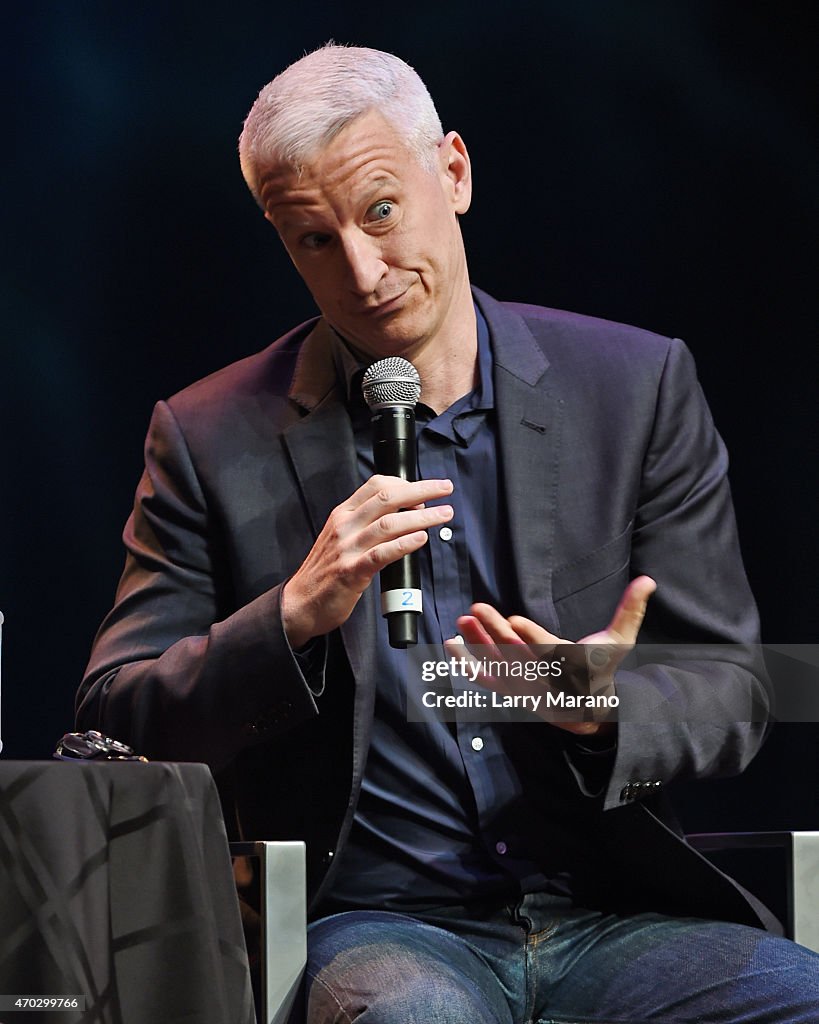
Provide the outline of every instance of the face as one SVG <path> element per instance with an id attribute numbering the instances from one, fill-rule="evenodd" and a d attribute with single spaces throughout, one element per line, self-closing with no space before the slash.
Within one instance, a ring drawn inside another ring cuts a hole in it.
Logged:
<path id="1" fill-rule="evenodd" d="M 468 209 L 471 193 L 468 155 L 459 137 L 452 132 L 438 147 L 434 171 L 425 170 L 384 117 L 371 111 L 350 123 L 298 176 L 291 168 L 277 167 L 265 176 L 261 191 L 267 218 L 273 223 L 326 320 L 347 340 L 370 356 L 403 355 L 409 359 L 451 333 L 465 296 L 472 307 L 458 215 Z"/>

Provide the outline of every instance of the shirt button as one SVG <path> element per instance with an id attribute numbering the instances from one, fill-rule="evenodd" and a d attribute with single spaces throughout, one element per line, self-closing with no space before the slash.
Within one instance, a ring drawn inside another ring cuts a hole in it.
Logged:
<path id="1" fill-rule="evenodd" d="M 504 841 L 500 841 L 495 845 L 496 852 L 500 855 L 505 855 L 507 852 L 507 845 Z"/>
<path id="2" fill-rule="evenodd" d="M 452 529 L 446 526 L 445 526 L 440 529 L 439 533 L 440 539 L 446 542 L 452 539 L 453 533 Z"/>
<path id="3" fill-rule="evenodd" d="M 471 745 L 473 750 L 478 751 L 482 750 L 484 746 L 484 740 L 480 737 L 474 737 L 471 741 Z"/>

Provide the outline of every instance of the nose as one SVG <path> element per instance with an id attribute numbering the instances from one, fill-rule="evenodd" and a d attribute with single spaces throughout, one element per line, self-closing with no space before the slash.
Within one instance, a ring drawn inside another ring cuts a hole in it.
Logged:
<path id="1" fill-rule="evenodd" d="M 361 231 L 342 237 L 342 249 L 349 289 L 357 295 L 365 297 L 373 293 L 381 280 L 388 271 L 388 266 L 384 260 L 379 242 Z"/>

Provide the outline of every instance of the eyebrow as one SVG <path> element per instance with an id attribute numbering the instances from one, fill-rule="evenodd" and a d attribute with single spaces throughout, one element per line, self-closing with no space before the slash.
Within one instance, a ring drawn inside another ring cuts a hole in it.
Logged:
<path id="1" fill-rule="evenodd" d="M 382 175 L 372 180 L 370 188 L 367 189 L 367 195 L 381 190 L 384 186 L 391 186 L 397 183 L 397 179 L 390 175 Z"/>
<path id="2" fill-rule="evenodd" d="M 297 199 L 280 199 L 276 201 L 265 201 L 263 188 L 260 193 L 264 203 L 265 210 L 271 213 L 278 209 L 283 211 L 280 223 L 277 227 L 281 230 L 290 229 L 290 230 L 311 227 L 306 218 L 302 218 L 297 211 L 299 207 L 309 207 L 310 203 Z M 355 201 L 370 204 L 384 190 L 397 191 L 400 187 L 400 181 L 392 174 L 381 174 L 364 184 L 359 198 Z M 295 212 L 288 214 L 288 210 Z"/>

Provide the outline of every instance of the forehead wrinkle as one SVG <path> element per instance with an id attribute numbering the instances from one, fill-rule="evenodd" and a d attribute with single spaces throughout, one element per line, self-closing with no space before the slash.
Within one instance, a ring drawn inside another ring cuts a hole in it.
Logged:
<path id="1" fill-rule="evenodd" d="M 349 179 L 357 175 L 358 168 L 343 167 L 340 174 L 321 179 L 305 180 L 301 178 L 281 185 L 272 177 L 260 192 L 266 210 L 271 213 L 276 209 L 296 210 L 307 215 L 310 211 L 319 212 L 328 207 L 339 214 L 347 197 L 356 205 L 369 202 L 388 189 L 392 193 L 400 187 L 400 182 L 396 175 L 387 171 L 375 159 L 376 166 L 366 172 L 361 180 L 350 183 Z"/>
<path id="2" fill-rule="evenodd" d="M 361 137 L 355 129 L 360 128 L 357 122 L 352 122 L 328 146 L 317 153 L 313 159 L 305 161 L 298 170 L 288 165 L 279 164 L 267 169 L 259 178 L 259 194 L 265 208 L 280 202 L 272 193 L 286 194 L 313 191 L 326 196 L 327 192 L 344 188 L 350 189 L 350 182 L 356 177 L 355 191 L 359 192 L 368 186 L 377 188 L 381 178 L 384 184 L 400 182 L 401 172 L 409 161 L 418 161 L 390 125 L 383 123 L 376 130 Z"/>
<path id="3" fill-rule="evenodd" d="M 382 147 L 374 152 L 371 146 L 360 147 L 365 151 L 346 154 L 344 158 L 332 162 L 331 167 L 319 167 L 317 163 L 306 168 L 302 181 L 307 187 L 311 186 L 324 193 L 339 190 L 362 192 L 368 187 L 374 187 L 380 182 L 397 182 L 398 160 Z"/>

